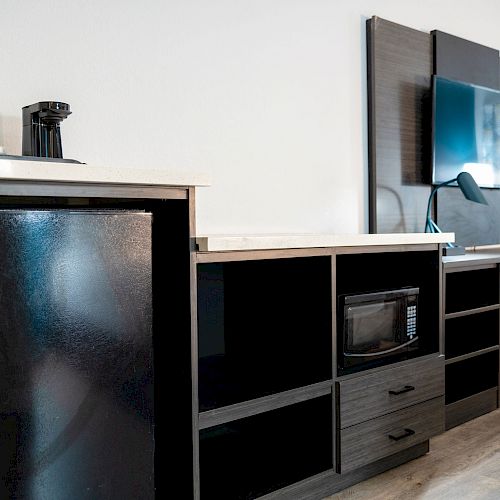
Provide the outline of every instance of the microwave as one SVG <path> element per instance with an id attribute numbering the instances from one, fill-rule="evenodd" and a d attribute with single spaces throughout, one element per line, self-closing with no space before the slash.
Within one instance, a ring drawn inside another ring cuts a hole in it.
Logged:
<path id="1" fill-rule="evenodd" d="M 352 295 L 343 295 L 339 297 L 338 362 L 340 374 L 349 373 L 397 361 L 418 355 L 419 346 L 418 325 L 418 302 L 419 288 L 412 288 L 408 287 L 394 290 L 388 290 Z"/>

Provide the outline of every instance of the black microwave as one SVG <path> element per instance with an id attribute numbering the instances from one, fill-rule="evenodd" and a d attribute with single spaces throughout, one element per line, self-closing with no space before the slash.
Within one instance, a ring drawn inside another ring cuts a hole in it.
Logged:
<path id="1" fill-rule="evenodd" d="M 409 358 L 417 354 L 419 349 L 418 322 L 418 302 L 419 288 L 408 288 L 389 290 L 353 295 L 343 295 L 339 297 L 338 360 L 340 374 L 348 373 Z"/>

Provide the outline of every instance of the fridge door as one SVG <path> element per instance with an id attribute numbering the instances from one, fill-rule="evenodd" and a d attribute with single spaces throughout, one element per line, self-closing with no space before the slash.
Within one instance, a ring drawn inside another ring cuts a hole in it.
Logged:
<path id="1" fill-rule="evenodd" d="M 141 211 L 0 210 L 0 498 L 58 499 L 154 499 L 153 451 L 152 274 L 151 232 L 152 215 Z"/>

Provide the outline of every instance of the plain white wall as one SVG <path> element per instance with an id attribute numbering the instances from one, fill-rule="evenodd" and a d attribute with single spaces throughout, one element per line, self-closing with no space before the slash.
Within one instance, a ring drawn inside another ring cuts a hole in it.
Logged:
<path id="1" fill-rule="evenodd" d="M 90 164 L 208 172 L 212 177 L 213 187 L 199 189 L 197 203 L 198 233 L 332 232 L 355 233 L 367 230 L 366 78 L 365 19 L 374 15 L 425 31 L 436 29 L 500 49 L 500 3 L 496 0 L 421 0 L 414 2 L 395 0 L 145 0 L 1 0 L 0 141 L 10 154 L 21 154 L 21 106 L 52 98 L 70 103 L 73 113 L 62 125 L 64 155 Z"/>

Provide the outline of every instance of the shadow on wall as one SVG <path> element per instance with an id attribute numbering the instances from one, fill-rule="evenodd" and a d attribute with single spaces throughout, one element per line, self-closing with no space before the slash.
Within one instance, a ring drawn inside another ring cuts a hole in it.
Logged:
<path id="1" fill-rule="evenodd" d="M 0 115 L 0 146 L 4 147 L 4 152 L 8 154 L 20 155 L 22 151 L 22 122 L 21 115 L 15 117 L 13 116 L 4 116 Z"/>

